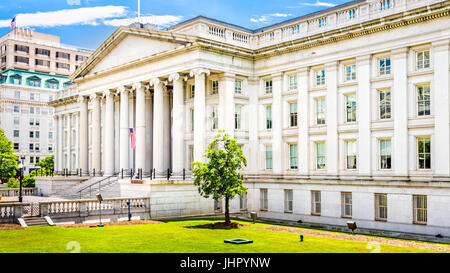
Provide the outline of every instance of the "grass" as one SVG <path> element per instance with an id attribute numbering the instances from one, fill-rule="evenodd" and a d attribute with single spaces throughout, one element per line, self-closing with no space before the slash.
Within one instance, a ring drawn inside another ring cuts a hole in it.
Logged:
<path id="1" fill-rule="evenodd" d="M 101 228 L 72 228 L 50 227 L 31 227 L 25 230 L 10 230 L 0 231 L 0 253 L 68 253 L 72 250 L 70 242 L 78 242 L 82 253 L 366 253 L 371 252 L 366 243 L 346 240 L 309 236 L 305 236 L 304 242 L 300 243 L 298 234 L 256 229 L 268 225 L 260 223 L 252 224 L 247 222 L 237 221 L 251 226 L 237 229 L 211 229 L 200 226 L 212 221 L 206 220 L 191 220 L 169 221 L 163 224 L 124 226 L 112 226 Z M 383 253 L 437 252 L 426 249 L 381 245 L 380 249 Z M 237 245 L 225 244 L 224 239 L 243 238 L 253 240 L 254 244 Z"/>

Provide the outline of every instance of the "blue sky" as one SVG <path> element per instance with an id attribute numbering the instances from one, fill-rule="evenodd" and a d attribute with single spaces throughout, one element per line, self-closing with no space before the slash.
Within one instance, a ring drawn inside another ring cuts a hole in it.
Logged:
<path id="1" fill-rule="evenodd" d="M 0 35 L 4 35 L 11 30 L 10 21 L 17 14 L 16 20 L 19 27 L 26 27 L 37 31 L 61 36 L 61 43 L 68 44 L 91 49 L 95 49 L 120 25 L 127 25 L 137 17 L 138 5 L 138 0 L 25 0 L 0 0 Z M 347 2 L 346 0 L 255 0 L 248 1 L 238 0 L 141 0 L 141 14 L 142 20 L 162 26 L 167 26 L 201 15 L 253 29 L 269 25 L 295 17 L 307 14 Z"/>

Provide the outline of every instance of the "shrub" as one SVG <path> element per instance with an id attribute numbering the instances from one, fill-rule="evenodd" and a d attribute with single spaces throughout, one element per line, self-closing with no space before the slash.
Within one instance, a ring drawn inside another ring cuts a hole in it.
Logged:
<path id="1" fill-rule="evenodd" d="M 20 187 L 20 183 L 17 179 L 13 178 L 10 178 L 7 183 L 7 187 L 10 188 L 18 188 Z"/>

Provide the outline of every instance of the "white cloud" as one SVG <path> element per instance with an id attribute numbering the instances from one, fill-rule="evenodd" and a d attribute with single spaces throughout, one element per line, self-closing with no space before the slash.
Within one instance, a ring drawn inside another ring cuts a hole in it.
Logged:
<path id="1" fill-rule="evenodd" d="M 66 0 L 67 4 L 72 6 L 73 5 L 81 5 L 81 0 Z"/>
<path id="2" fill-rule="evenodd" d="M 102 20 L 119 17 L 123 17 L 127 14 L 126 7 L 122 6 L 100 6 L 98 7 L 93 7 L 73 9 L 68 9 L 49 12 L 43 12 L 20 14 L 16 15 L 16 23 L 17 27 L 48 27 L 74 25 L 97 25 L 99 24 L 98 20 Z M 0 27 L 10 27 L 11 18 L 7 20 L 0 20 Z"/>
<path id="3" fill-rule="evenodd" d="M 298 8 L 302 6 L 306 6 L 321 7 L 332 7 L 337 6 L 334 4 L 325 2 L 321 2 L 318 0 L 315 2 L 317 3 L 301 3 L 297 6 L 292 6 L 288 8 Z"/>
<path id="4" fill-rule="evenodd" d="M 291 16 L 291 14 L 277 13 L 272 13 L 274 14 L 269 14 L 263 15 L 257 18 L 251 18 L 250 21 L 254 23 L 262 23 L 271 21 L 273 17 L 287 17 Z"/>
<path id="5" fill-rule="evenodd" d="M 165 26 L 179 22 L 182 18 L 182 16 L 166 15 L 149 15 L 147 16 L 141 16 L 139 20 L 140 23 L 148 23 L 160 26 Z M 114 26 L 117 27 L 122 26 L 126 26 L 138 21 L 138 17 L 132 17 L 134 18 L 113 19 L 109 20 L 105 20 L 103 23 L 106 25 Z"/>

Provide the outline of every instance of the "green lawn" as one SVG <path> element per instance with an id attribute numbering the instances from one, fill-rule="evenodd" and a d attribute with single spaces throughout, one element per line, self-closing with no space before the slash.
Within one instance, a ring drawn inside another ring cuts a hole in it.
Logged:
<path id="1" fill-rule="evenodd" d="M 210 222 L 209 220 L 190 220 L 188 221 L 170 221 L 164 224 L 124 226 L 113 226 L 101 228 L 71 228 L 49 227 L 31 227 L 25 230 L 7 230 L 0 231 L 0 252 L 15 252 L 38 253 L 51 252 L 68 253 L 68 243 L 73 241 L 78 242 L 82 253 L 94 252 L 107 253 L 238 253 L 295 253 L 299 252 L 314 253 L 349 253 L 353 252 L 360 253 L 368 252 L 372 250 L 367 248 L 367 243 L 319 237 L 305 236 L 305 241 L 300 244 L 298 234 L 255 229 L 268 225 L 259 223 L 255 224 L 247 223 L 252 226 L 233 230 L 213 229 L 205 228 L 198 226 Z M 381 245 L 380 252 L 434 252 L 426 249 L 412 248 Z M 254 240 L 254 244 L 240 245 L 234 245 L 223 243 L 224 239 L 241 238 Z"/>

